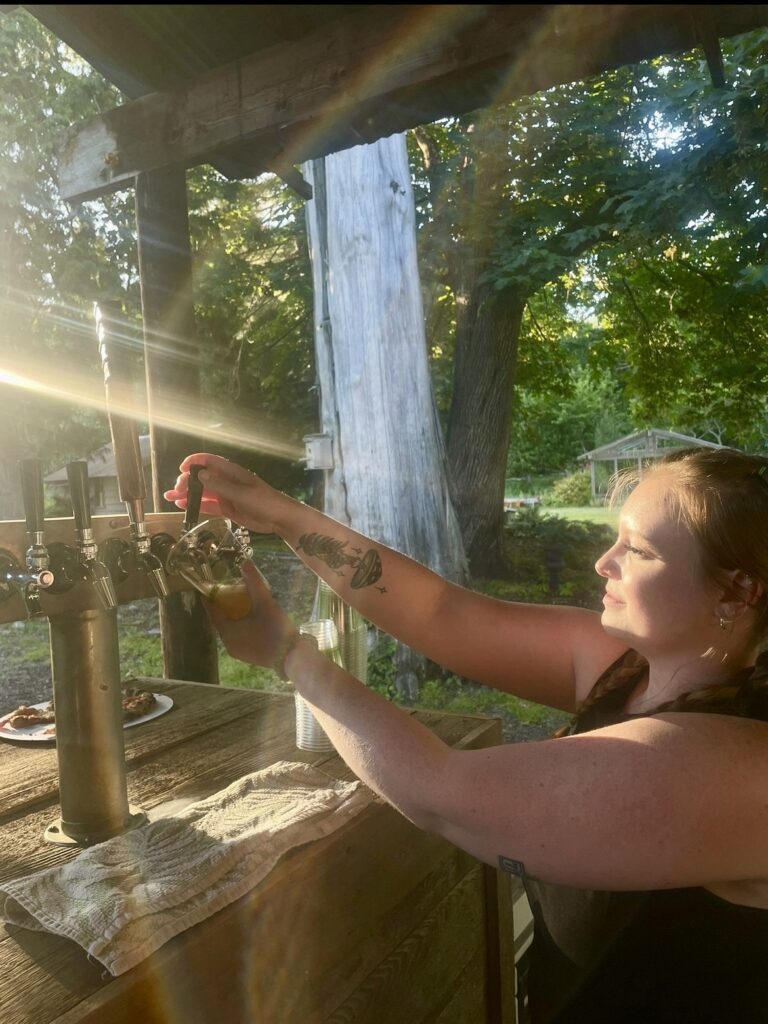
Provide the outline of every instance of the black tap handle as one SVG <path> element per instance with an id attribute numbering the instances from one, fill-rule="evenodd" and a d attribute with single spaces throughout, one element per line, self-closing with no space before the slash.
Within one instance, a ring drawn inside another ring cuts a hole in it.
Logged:
<path id="1" fill-rule="evenodd" d="M 126 363 L 124 352 L 120 350 L 119 332 L 126 329 L 121 324 L 119 304 L 112 302 L 102 302 L 94 306 L 99 348 L 103 369 L 108 415 L 113 444 L 120 500 L 128 502 L 146 498 L 146 491 L 136 418 L 133 414 L 134 398 L 130 372 Z"/>
<path id="2" fill-rule="evenodd" d="M 201 470 L 205 468 L 203 465 L 195 464 L 190 467 L 188 485 L 187 504 L 183 527 L 183 532 L 185 533 L 193 528 L 198 522 L 203 492 L 203 486 L 198 477 Z"/>
<path id="3" fill-rule="evenodd" d="M 34 533 L 42 532 L 44 528 L 44 490 L 43 485 L 42 462 L 38 459 L 30 458 L 19 461 L 21 476 L 22 494 L 27 530 L 31 538 Z"/>
<path id="4" fill-rule="evenodd" d="M 76 529 L 81 532 L 91 528 L 91 519 L 88 472 L 88 463 L 84 460 L 76 460 L 67 464 L 67 473 L 69 484 L 75 524 Z"/>

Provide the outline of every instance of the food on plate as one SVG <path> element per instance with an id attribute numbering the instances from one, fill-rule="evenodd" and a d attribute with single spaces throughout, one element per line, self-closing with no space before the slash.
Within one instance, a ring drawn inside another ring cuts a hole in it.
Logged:
<path id="1" fill-rule="evenodd" d="M 24 728 L 40 724 L 52 723 L 55 719 L 52 703 L 45 708 L 35 708 L 30 706 L 22 705 L 8 716 L 6 716 L 4 723 L 15 729 Z"/>
<path id="2" fill-rule="evenodd" d="M 140 717 L 151 711 L 157 702 L 154 693 L 134 688 L 125 688 L 123 692 L 122 706 L 124 719 L 128 720 Z"/>
<path id="3" fill-rule="evenodd" d="M 2 718 L 0 722 L 0 728 L 8 728 L 14 730 L 26 729 L 32 726 L 55 723 L 55 718 L 53 702 L 37 707 L 22 705 Z M 129 687 L 122 690 L 122 708 L 124 721 L 129 721 L 144 716 L 154 709 L 157 703 L 156 695 L 149 691 Z M 43 731 L 45 735 L 55 735 L 55 724 Z"/>

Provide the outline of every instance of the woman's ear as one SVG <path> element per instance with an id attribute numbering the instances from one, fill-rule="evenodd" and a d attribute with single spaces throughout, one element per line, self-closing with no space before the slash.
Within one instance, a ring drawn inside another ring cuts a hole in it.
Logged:
<path id="1" fill-rule="evenodd" d="M 742 614 L 749 608 L 757 605 L 765 593 L 765 588 L 762 582 L 742 570 L 732 570 L 725 573 L 719 606 L 721 615 L 725 619 L 732 619 Z"/>

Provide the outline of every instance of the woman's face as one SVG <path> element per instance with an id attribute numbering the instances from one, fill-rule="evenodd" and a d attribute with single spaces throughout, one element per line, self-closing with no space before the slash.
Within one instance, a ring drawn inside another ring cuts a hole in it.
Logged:
<path id="1" fill-rule="evenodd" d="M 694 537 L 678 519 L 676 507 L 670 492 L 671 476 L 662 470 L 650 475 L 638 485 L 621 510 L 617 542 L 596 562 L 596 572 L 607 580 L 602 622 L 606 631 L 642 649 L 645 654 L 658 654 L 701 646 L 717 623 L 717 603 L 720 590 L 703 572 L 701 551 Z"/>

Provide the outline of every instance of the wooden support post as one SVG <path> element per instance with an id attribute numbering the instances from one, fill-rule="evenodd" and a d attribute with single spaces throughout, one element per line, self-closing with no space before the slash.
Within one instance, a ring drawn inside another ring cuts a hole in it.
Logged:
<path id="1" fill-rule="evenodd" d="M 200 408 L 199 352 L 194 322 L 191 263 L 185 171 L 178 167 L 139 175 L 136 180 L 136 212 L 152 466 L 154 508 L 159 512 L 170 508 L 161 495 L 175 480 L 181 458 L 200 447 L 199 437 L 192 436 L 195 410 Z M 196 593 L 173 594 L 160 602 L 160 619 L 165 677 L 212 683 L 218 683 L 218 662 L 215 636 Z M 178 416 L 178 424 L 171 426 L 173 417 Z"/>

